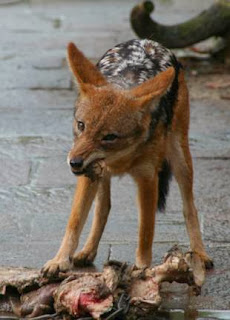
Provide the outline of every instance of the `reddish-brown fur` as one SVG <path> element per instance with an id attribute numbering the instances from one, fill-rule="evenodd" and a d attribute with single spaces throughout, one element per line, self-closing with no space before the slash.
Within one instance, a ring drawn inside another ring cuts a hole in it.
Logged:
<path id="1" fill-rule="evenodd" d="M 168 160 L 172 168 L 173 173 L 179 185 L 183 202 L 184 214 L 192 250 L 200 255 L 206 264 L 212 263 L 203 246 L 197 214 L 193 199 L 193 170 L 188 141 L 189 113 L 188 91 L 182 70 L 179 74 L 179 85 L 177 101 L 174 107 L 174 113 L 171 127 L 165 135 L 165 126 L 160 123 L 156 126 L 153 137 L 149 138 L 149 127 L 151 119 L 151 114 L 160 98 L 166 91 L 173 81 L 175 74 L 173 66 L 155 77 L 130 90 L 120 90 L 108 83 L 100 72 L 72 43 L 68 45 L 68 57 L 69 65 L 79 85 L 80 96 L 77 102 L 74 124 L 75 136 L 74 144 L 69 154 L 69 159 L 82 158 L 86 169 L 91 163 L 103 160 L 105 164 L 103 175 L 93 181 L 85 175 L 79 177 L 70 217 L 62 244 L 55 258 L 47 262 L 43 270 L 48 274 L 67 269 L 71 266 L 72 257 L 75 263 L 92 262 L 97 252 L 97 248 L 110 210 L 110 179 L 112 175 L 128 173 L 133 177 L 138 186 L 139 214 L 139 242 L 137 250 L 136 263 L 139 267 L 150 266 L 152 259 L 152 243 L 153 239 L 158 196 L 158 175 L 164 159 Z M 83 250 L 74 256 L 77 247 L 80 234 L 86 220 L 88 212 L 95 197 L 96 197 L 96 205 L 94 219 L 91 231 Z M 103 137 L 117 131 L 121 137 L 113 142 L 104 142 Z M 83 133 L 76 129 L 78 121 L 84 121 L 85 127 Z"/>

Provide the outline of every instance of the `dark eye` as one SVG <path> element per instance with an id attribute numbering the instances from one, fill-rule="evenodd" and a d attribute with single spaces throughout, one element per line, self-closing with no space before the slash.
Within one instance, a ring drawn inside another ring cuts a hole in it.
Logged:
<path id="1" fill-rule="evenodd" d="M 79 131 L 82 132 L 83 132 L 85 128 L 85 124 L 81 121 L 77 121 L 77 126 Z"/>
<path id="2" fill-rule="evenodd" d="M 117 139 L 119 137 L 115 134 L 109 134 L 105 135 L 102 139 L 102 141 L 109 141 L 107 142 L 112 141 L 113 141 Z"/>

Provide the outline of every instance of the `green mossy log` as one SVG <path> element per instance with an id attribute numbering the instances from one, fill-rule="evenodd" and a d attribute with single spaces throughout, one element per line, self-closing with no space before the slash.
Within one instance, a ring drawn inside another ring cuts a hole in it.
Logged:
<path id="1" fill-rule="evenodd" d="M 159 42 L 169 48 L 181 48 L 186 47 L 198 42 L 206 39 L 212 36 L 217 36 L 226 37 L 230 30 L 230 0 L 219 0 L 208 9 L 202 12 L 197 16 L 183 23 L 168 26 L 160 24 L 153 20 L 150 15 L 154 10 L 154 4 L 150 1 L 145 1 L 134 7 L 131 13 L 130 19 L 132 27 L 136 34 L 141 38 L 148 38 Z"/>

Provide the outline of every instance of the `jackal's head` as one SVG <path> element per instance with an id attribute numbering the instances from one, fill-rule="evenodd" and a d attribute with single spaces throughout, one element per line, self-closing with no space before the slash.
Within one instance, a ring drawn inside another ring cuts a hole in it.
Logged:
<path id="1" fill-rule="evenodd" d="M 174 69 L 171 67 L 166 70 L 155 77 L 129 90 L 122 90 L 117 88 L 108 82 L 102 74 L 76 47 L 73 43 L 69 43 L 67 51 L 67 55 L 70 68 L 77 82 L 79 90 L 79 96 L 76 103 L 74 114 L 73 133 L 74 131 L 74 143 L 67 159 L 74 174 L 87 174 L 91 169 L 93 164 L 103 159 L 108 166 L 112 166 L 119 161 L 128 157 L 135 157 L 136 149 L 148 139 L 151 114 L 160 98 L 170 86 L 174 78 Z"/>

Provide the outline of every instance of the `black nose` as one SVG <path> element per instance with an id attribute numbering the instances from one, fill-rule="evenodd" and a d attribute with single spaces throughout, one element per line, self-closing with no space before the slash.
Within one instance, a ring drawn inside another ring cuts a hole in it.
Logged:
<path id="1" fill-rule="evenodd" d="M 78 169 L 82 167 L 83 165 L 83 159 L 80 157 L 76 157 L 78 158 L 74 158 L 70 160 L 70 166 L 74 169 Z"/>

